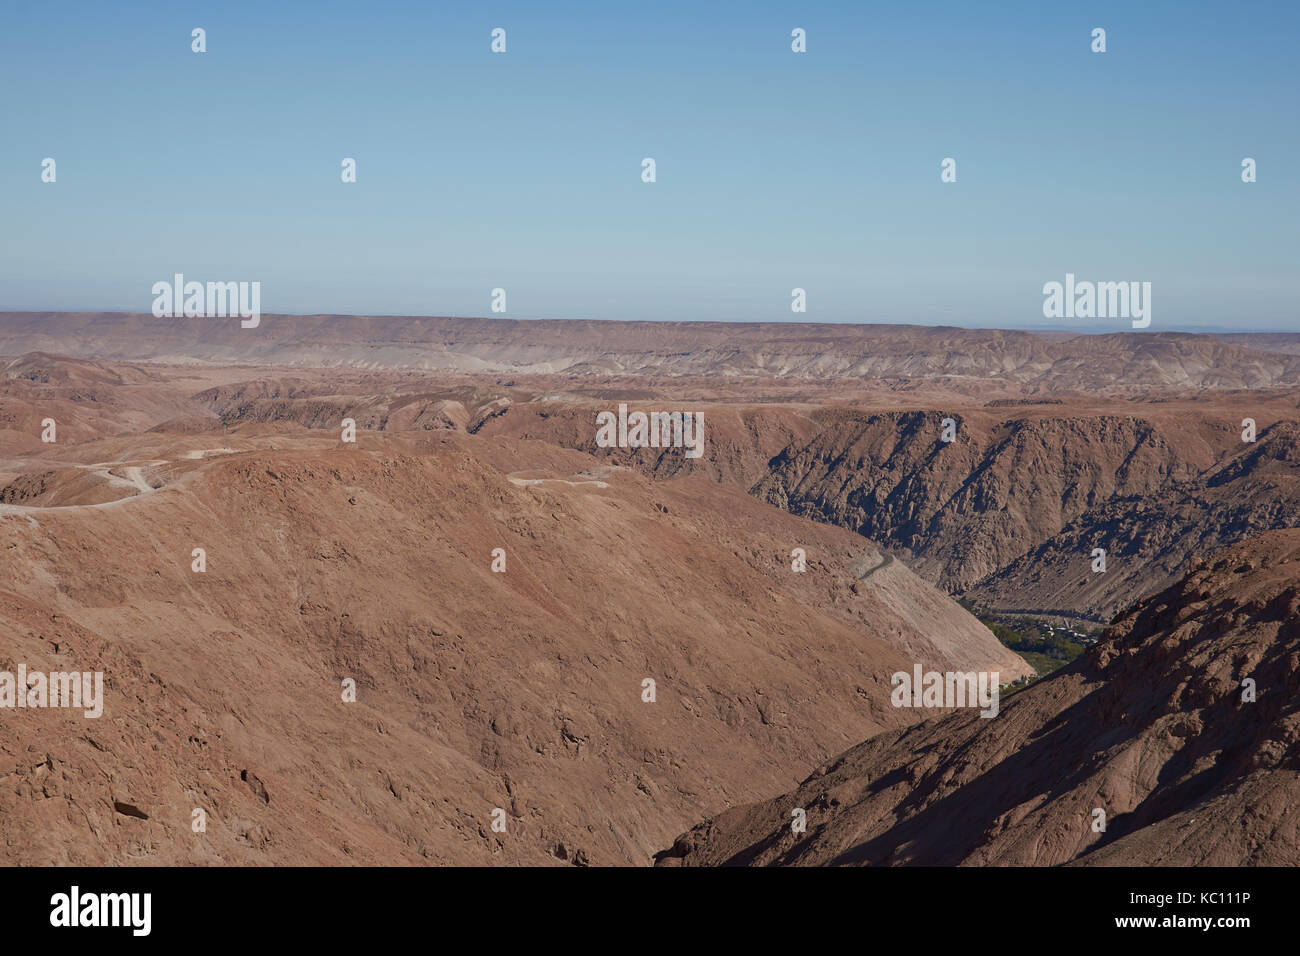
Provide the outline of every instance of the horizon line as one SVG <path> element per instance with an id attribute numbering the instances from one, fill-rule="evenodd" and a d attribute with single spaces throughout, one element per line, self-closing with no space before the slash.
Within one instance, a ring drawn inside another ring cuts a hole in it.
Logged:
<path id="1" fill-rule="evenodd" d="M 1233 334 L 1300 335 L 1300 329 L 1270 328 L 1235 328 L 1217 325 L 1195 326 L 1176 326 L 1154 329 L 1114 328 L 1096 325 L 1074 327 L 1046 325 L 998 326 L 977 326 L 938 322 L 934 323 L 880 320 L 872 321 L 751 320 L 745 319 L 627 319 L 493 315 L 485 316 L 374 312 L 300 312 L 268 311 L 260 313 L 263 318 L 281 316 L 297 318 L 325 317 L 407 319 L 440 319 L 466 321 L 484 321 L 543 322 L 681 325 L 694 324 L 776 326 L 893 327 L 927 329 L 955 329 L 965 331 L 988 331 L 1090 335 L 1171 333 L 1201 335 Z M 216 316 L 170 316 L 158 317 L 147 311 L 108 308 L 104 309 L 0 309 L 0 315 L 116 315 L 171 319 L 188 318 L 221 318 Z"/>

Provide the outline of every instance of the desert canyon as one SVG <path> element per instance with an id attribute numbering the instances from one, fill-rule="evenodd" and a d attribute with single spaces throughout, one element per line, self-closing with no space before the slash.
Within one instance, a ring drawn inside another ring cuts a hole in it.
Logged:
<path id="1" fill-rule="evenodd" d="M 103 715 L 14 707 L 0 724 L 0 857 L 6 864 L 935 865 L 1283 864 L 1300 852 L 1300 334 L 1039 333 L 932 327 L 265 315 L 256 330 L 228 321 L 114 313 L 0 313 L 0 671 L 103 672 Z M 914 668 L 998 673 L 1004 697 L 994 720 L 960 707 L 931 712 L 891 705 L 891 675 Z M 620 407 L 701 415 L 705 436 L 698 459 L 678 447 L 602 447 L 596 416 Z M 1080 653 L 1047 669 L 990 628 L 1027 621 L 1077 639 Z M 1110 815 L 1104 834 L 1088 826 L 1095 807 Z M 807 832 L 791 832 L 791 808 L 806 812 Z"/>

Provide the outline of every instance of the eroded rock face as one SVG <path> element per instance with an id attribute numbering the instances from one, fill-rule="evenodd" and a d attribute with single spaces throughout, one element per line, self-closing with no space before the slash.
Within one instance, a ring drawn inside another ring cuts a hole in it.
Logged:
<path id="1" fill-rule="evenodd" d="M 756 494 L 793 512 L 853 528 L 866 535 L 885 539 L 917 557 L 917 567 L 956 591 L 963 591 L 993 574 L 1095 504 L 1118 496 L 1145 495 L 1179 478 L 1191 479 L 1199 469 L 1159 430 L 1141 419 L 1112 416 L 982 420 L 957 416 L 957 440 L 946 444 L 940 441 L 942 413 L 917 411 L 842 416 L 806 445 L 787 447 L 774 462 L 770 474 L 753 488 Z"/>
<path id="2" fill-rule="evenodd" d="M 1007 699 L 994 720 L 963 712 L 875 737 L 829 762 L 786 796 L 726 812 L 688 831 L 657 857 L 660 865 L 976 865 L 980 864 L 1293 865 L 1300 856 L 1300 546 L 1300 531 L 1287 529 L 1246 540 L 1200 563 L 1180 581 L 1118 617 L 1098 644 L 1073 665 Z M 797 836 L 790 828 L 791 808 L 805 809 L 808 832 Z M 1104 833 L 1094 828 L 1098 809 L 1106 815 Z"/>
<path id="3" fill-rule="evenodd" d="M 1243 444 L 1226 455 L 1223 461 L 1190 479 L 1173 481 L 1142 494 L 1118 494 L 1070 519 L 1058 532 L 964 593 L 978 603 L 991 608 L 1065 608 L 1105 621 L 1143 595 L 1162 589 L 1180 577 L 1194 558 L 1268 530 L 1300 526 L 1300 425 L 1286 420 L 1263 431 L 1254 444 Z M 1086 573 L 1088 556 L 1097 545 L 1107 550 L 1106 573 Z"/>
<path id="4" fill-rule="evenodd" d="M 1300 426 L 1288 420 L 1264 430 L 1254 444 L 1243 443 L 1226 415 L 1217 425 L 1206 415 L 1172 424 L 1112 416 L 963 421 L 956 443 L 936 445 L 940 415 L 915 412 L 852 416 L 826 427 L 813 441 L 784 449 L 753 493 L 794 513 L 847 527 L 895 547 L 930 578 L 991 608 L 1058 611 L 1105 621 L 1138 598 L 1171 583 L 1192 556 L 1265 530 L 1300 525 Z M 1096 546 L 1107 550 L 1107 573 L 1090 574 L 1090 554 Z"/>

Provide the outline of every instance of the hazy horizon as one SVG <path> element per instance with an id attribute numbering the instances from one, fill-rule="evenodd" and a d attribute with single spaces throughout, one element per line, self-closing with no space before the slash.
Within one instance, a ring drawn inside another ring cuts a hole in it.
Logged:
<path id="1" fill-rule="evenodd" d="M 325 316 L 369 318 L 448 319 L 490 321 L 506 320 L 528 322 L 711 322 L 740 325 L 750 324 L 874 326 L 882 325 L 964 329 L 974 331 L 994 331 L 1068 333 L 1084 335 L 1101 335 L 1131 332 L 1135 334 L 1169 333 L 1204 334 L 1300 334 L 1300 328 L 1236 328 L 1219 325 L 1187 326 L 1175 323 L 1158 328 L 1135 329 L 1126 326 L 1045 324 L 1016 326 L 1000 324 L 895 321 L 884 319 L 869 321 L 843 320 L 839 321 L 798 318 L 787 320 L 751 319 L 676 318 L 618 319 L 606 317 L 486 315 L 459 315 L 442 312 L 415 313 L 393 312 L 348 312 L 326 311 L 304 312 L 269 311 L 261 313 L 264 320 L 282 316 L 301 317 Z M 32 313 L 142 315 L 149 314 L 147 310 L 123 308 L 47 309 L 5 309 L 0 309 L 0 315 Z"/>

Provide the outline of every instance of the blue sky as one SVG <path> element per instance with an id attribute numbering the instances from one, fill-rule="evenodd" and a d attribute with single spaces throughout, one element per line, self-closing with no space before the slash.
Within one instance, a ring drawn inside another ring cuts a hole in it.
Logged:
<path id="1" fill-rule="evenodd" d="M 169 3 L 127 2 L 4 5 L 0 36 L 0 309 L 150 310 L 152 284 L 182 271 L 189 279 L 261 281 L 263 312 L 489 315 L 491 289 L 507 289 L 508 317 L 933 323 L 974 326 L 1044 326 L 1042 285 L 1073 271 L 1080 279 L 1153 282 L 1152 328 L 1300 329 L 1298 298 L 1300 108 L 1299 3 L 611 3 Z M 791 288 L 807 289 L 808 313 L 790 313 Z M 491 28 L 507 29 L 507 53 L 490 53 Z M 358 183 L 340 182 L 342 158 L 357 159 Z M 1240 182 L 1244 156 L 1257 159 L 1258 183 Z M 942 158 L 957 160 L 957 183 L 939 182 Z M 792 28 L 807 30 L 808 53 L 790 52 Z M 1092 28 L 1107 29 L 1107 53 L 1090 52 Z M 191 53 L 191 28 L 207 30 L 207 53 Z M 57 183 L 41 183 L 42 158 L 57 160 Z M 641 159 L 656 159 L 657 183 L 641 183 Z"/>

